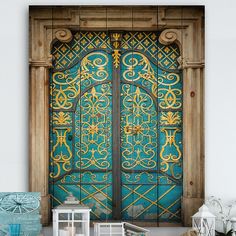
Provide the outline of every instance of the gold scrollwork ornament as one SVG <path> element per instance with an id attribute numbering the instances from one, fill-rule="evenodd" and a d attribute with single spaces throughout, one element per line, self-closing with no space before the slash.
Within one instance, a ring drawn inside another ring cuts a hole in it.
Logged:
<path id="1" fill-rule="evenodd" d="M 116 69 L 117 68 L 118 68 L 120 64 L 120 57 L 121 55 L 119 50 L 114 50 L 113 54 L 112 55 L 113 59 L 113 63 Z"/>

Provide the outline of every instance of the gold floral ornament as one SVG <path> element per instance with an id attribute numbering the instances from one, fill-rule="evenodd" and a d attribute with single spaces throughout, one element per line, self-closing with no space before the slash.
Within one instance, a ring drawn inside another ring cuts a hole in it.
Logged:
<path id="1" fill-rule="evenodd" d="M 113 47 L 114 48 L 112 56 L 113 58 L 113 63 L 115 68 L 118 68 L 120 64 L 120 58 L 121 54 L 119 48 L 120 50 L 122 35 L 119 33 L 112 33 L 111 35 L 111 39 Z"/>
<path id="2" fill-rule="evenodd" d="M 53 130 L 52 130 L 56 137 L 56 139 L 51 151 L 50 155 L 51 159 L 50 165 L 53 166 L 53 170 L 50 174 L 50 178 L 56 178 L 60 176 L 61 172 L 67 172 L 71 170 L 71 164 L 72 152 L 71 147 L 67 142 L 68 133 L 72 132 L 71 131 L 71 128 L 53 128 Z"/>
<path id="3" fill-rule="evenodd" d="M 116 42 L 117 41 L 120 40 L 121 36 L 121 34 L 119 33 L 113 33 L 112 36 Z"/>
<path id="4" fill-rule="evenodd" d="M 126 135 L 136 134 L 134 135 L 142 133 L 143 128 L 142 127 L 141 125 L 137 125 L 133 126 L 129 125 L 127 125 L 124 127 L 124 131 Z"/>
<path id="5" fill-rule="evenodd" d="M 53 73 L 52 78 L 54 84 L 50 91 L 51 95 L 53 98 L 51 106 L 55 109 L 69 109 L 73 107 L 74 98 L 75 99 L 80 93 L 81 82 L 86 83 L 87 87 L 96 81 L 105 81 L 109 76 L 108 72 L 105 68 L 108 63 L 108 58 L 106 54 L 99 52 L 91 52 L 82 59 L 80 68 L 75 72 L 66 74 L 65 72 L 57 72 Z"/>
<path id="6" fill-rule="evenodd" d="M 124 131 L 126 135 L 128 135 L 132 133 L 132 126 L 128 125 L 127 124 L 124 128 Z"/>
<path id="7" fill-rule="evenodd" d="M 70 124 L 72 120 L 71 119 L 70 115 L 68 113 L 60 112 L 59 113 L 55 113 L 53 117 L 53 120 L 54 124 L 59 125 L 66 125 Z"/>
<path id="8" fill-rule="evenodd" d="M 89 133 L 93 135 L 96 133 L 97 134 L 99 129 L 98 128 L 96 125 L 90 125 L 89 129 Z"/>
<path id="9" fill-rule="evenodd" d="M 120 57 L 121 55 L 119 50 L 114 50 L 113 54 L 112 55 L 113 59 L 113 63 L 116 69 L 117 67 L 118 69 L 120 62 Z"/>
<path id="10" fill-rule="evenodd" d="M 169 170 L 171 167 L 172 166 L 176 164 L 179 164 L 179 161 L 182 155 L 179 145 L 176 142 L 176 134 L 177 132 L 181 132 L 181 129 L 173 127 L 166 127 L 161 129 L 161 132 L 165 133 L 166 140 L 164 145 L 162 147 L 160 152 L 161 164 L 161 170 L 165 172 Z M 169 149 L 172 148 L 172 151 L 173 152 L 169 153 L 165 151 Z"/>
<path id="11" fill-rule="evenodd" d="M 134 133 L 136 134 L 140 134 L 142 131 L 142 126 L 140 125 L 136 125 L 134 128 Z"/>
<path id="12" fill-rule="evenodd" d="M 170 111 L 166 113 L 162 112 L 161 115 L 161 125 L 170 125 L 181 124 L 181 118 L 179 114 L 179 112 L 173 113 L 175 112 L 170 112 Z"/>
<path id="13" fill-rule="evenodd" d="M 163 73 L 158 76 L 158 84 L 161 86 L 158 90 L 158 97 L 160 102 L 159 103 L 160 108 L 165 109 L 170 109 L 168 108 L 175 109 L 181 108 L 182 104 L 182 100 L 181 96 L 182 92 L 181 89 L 176 87 L 176 86 L 180 81 L 180 77 L 178 74 L 174 73 Z"/>
<path id="14" fill-rule="evenodd" d="M 124 55 L 122 59 L 122 64 L 124 65 L 125 69 L 122 75 L 125 80 L 134 82 L 135 81 L 140 81 L 141 84 L 145 87 L 150 86 L 151 88 L 150 89 L 153 95 L 153 96 L 157 97 L 158 93 L 157 92 L 157 82 L 156 73 L 151 64 L 151 63 L 147 57 L 141 53 L 137 52 L 131 52 L 124 54 Z"/>

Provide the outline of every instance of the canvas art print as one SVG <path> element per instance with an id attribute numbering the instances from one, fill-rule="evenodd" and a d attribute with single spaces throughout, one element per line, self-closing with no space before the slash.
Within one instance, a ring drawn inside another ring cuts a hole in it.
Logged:
<path id="1" fill-rule="evenodd" d="M 236 236 L 236 191 L 233 177 L 235 170 L 235 140 L 236 126 L 232 125 L 232 117 L 236 117 L 235 102 L 234 55 L 236 33 L 233 29 L 236 16 L 234 11 L 235 1 L 220 2 L 207 0 L 174 2 L 137 1 L 130 5 L 117 1 L 111 3 L 107 0 L 97 1 L 62 2 L 55 0 L 50 3 L 34 0 L 2 1 L 0 18 L 2 23 L 1 52 L 3 70 L 1 75 L 2 115 L 0 159 L 0 236 L 223 236 Z M 205 49 L 207 53 L 207 79 L 205 75 Z"/>
<path id="2" fill-rule="evenodd" d="M 30 190 L 41 192 L 42 222 L 48 225 L 52 220 L 50 212 L 64 203 L 68 196 L 74 196 L 83 205 L 90 209 L 90 220 L 94 222 L 111 221 L 119 222 L 126 221 L 141 225 L 148 224 L 152 226 L 169 225 L 191 225 L 191 217 L 202 204 L 204 196 L 203 130 L 204 42 L 204 6 L 101 6 L 97 7 L 73 6 L 30 6 L 30 13 L 30 132 L 30 177 Z"/>

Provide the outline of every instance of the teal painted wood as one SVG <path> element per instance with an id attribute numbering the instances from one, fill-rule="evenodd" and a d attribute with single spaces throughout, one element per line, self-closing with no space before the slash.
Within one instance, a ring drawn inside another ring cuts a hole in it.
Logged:
<path id="1" fill-rule="evenodd" d="M 9 224 L 20 224 L 21 231 L 21 235 L 37 236 L 40 234 L 42 227 L 40 221 L 41 221 L 40 214 L 40 193 L 32 192 L 7 192 L 5 193 L 0 193 L 0 235 L 4 235 L 8 232 Z"/>
<path id="2" fill-rule="evenodd" d="M 93 32 L 89 33 L 75 33 L 74 38 L 69 46 L 55 44 L 54 51 L 66 50 L 66 54 L 73 53 L 62 59 L 55 60 L 55 68 L 60 68 L 65 65 L 71 67 L 61 72 L 54 72 L 51 77 L 51 108 L 51 153 L 50 158 L 51 162 L 50 171 L 50 190 L 53 206 L 56 206 L 62 203 L 70 192 L 84 204 L 88 205 L 92 209 L 91 216 L 92 219 L 112 219 L 112 132 L 111 128 L 112 116 L 112 56 L 107 53 L 109 38 L 104 32 L 97 33 Z M 95 46 L 101 50 L 90 51 Z M 62 55 L 54 53 L 54 57 Z"/>
<path id="3" fill-rule="evenodd" d="M 180 55 L 178 47 L 174 44 L 167 46 L 161 45 L 158 40 L 159 32 L 125 32 L 123 36 L 121 48 L 120 65 L 121 90 L 120 99 L 121 106 L 118 110 L 121 115 L 121 127 L 117 127 L 121 133 L 121 163 L 115 163 L 121 166 L 121 204 L 123 220 L 140 220 L 174 222 L 179 222 L 181 217 L 182 175 L 182 78 L 177 59 Z M 50 150 L 49 185 L 52 202 L 52 206 L 56 206 L 64 201 L 70 191 L 75 196 L 92 209 L 91 218 L 100 220 L 112 219 L 112 192 L 113 181 L 112 174 L 113 166 L 116 161 L 112 155 L 112 107 L 113 60 L 112 47 L 108 34 L 104 32 L 74 32 L 72 41 L 68 43 L 56 42 L 53 47 L 54 69 L 51 73 L 50 80 Z"/>
<path id="4" fill-rule="evenodd" d="M 125 220 L 142 220 L 172 222 L 180 222 L 181 216 L 182 176 L 182 78 L 178 67 L 177 58 L 180 56 L 178 48 L 175 44 L 168 46 L 161 45 L 158 40 L 158 34 L 150 32 L 133 32 L 124 34 L 123 49 L 123 54 L 121 58 L 121 73 L 122 77 L 121 92 L 121 118 L 122 124 L 121 128 L 122 172 L 122 218 Z"/>

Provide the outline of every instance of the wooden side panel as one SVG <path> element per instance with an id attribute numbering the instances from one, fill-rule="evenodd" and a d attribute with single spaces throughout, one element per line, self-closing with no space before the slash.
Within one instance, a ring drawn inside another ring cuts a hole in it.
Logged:
<path id="1" fill-rule="evenodd" d="M 43 67 L 31 67 L 30 94 L 30 178 L 29 187 L 30 191 L 37 192 L 41 192 L 41 202 L 42 206 L 41 210 L 42 218 L 42 224 L 48 221 L 49 202 L 48 189 L 48 164 L 49 152 L 48 146 L 49 142 L 48 135 L 49 130 L 48 127 L 49 123 L 48 108 L 48 81 L 47 70 Z"/>
<path id="2" fill-rule="evenodd" d="M 203 124 L 203 85 L 202 68 L 187 68 L 184 71 L 183 79 L 184 77 L 184 118 L 183 122 L 184 128 L 184 172 L 184 194 L 182 203 L 183 211 L 183 221 L 185 225 L 191 225 L 191 217 L 196 211 L 203 203 L 204 197 L 204 154 L 203 145 L 204 141 Z"/>

